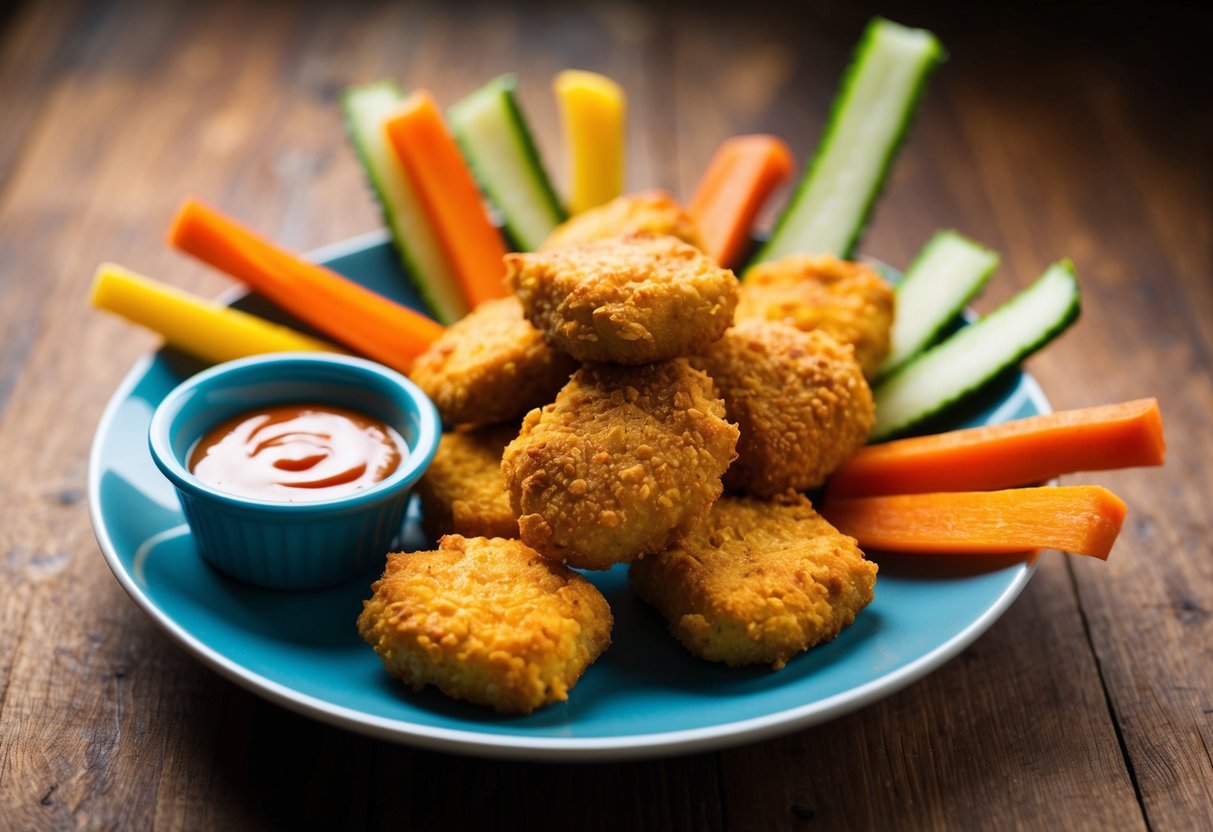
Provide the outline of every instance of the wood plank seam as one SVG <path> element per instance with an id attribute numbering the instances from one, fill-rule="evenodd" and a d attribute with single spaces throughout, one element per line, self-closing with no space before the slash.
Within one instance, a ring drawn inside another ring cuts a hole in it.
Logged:
<path id="1" fill-rule="evenodd" d="M 1068 555 L 1062 555 L 1067 558 L 1066 571 L 1089 650 L 1093 659 L 1110 720 L 1134 795 L 1140 809 L 1143 823 L 1147 830 L 1153 830 L 1148 814 L 1142 790 L 1121 724 L 1111 695 L 1101 659 L 1095 645 L 1087 613 L 1083 606 L 1076 575 Z"/>
<path id="2" fill-rule="evenodd" d="M 30 606 L 28 603 L 21 617 L 21 628 L 14 643 L 12 654 L 0 680 L 3 686 L 0 690 L 0 724 L 4 724 L 4 717 L 13 674 L 13 670 L 16 665 L 16 659 L 20 652 L 25 638 L 25 634 L 29 619 Z"/>

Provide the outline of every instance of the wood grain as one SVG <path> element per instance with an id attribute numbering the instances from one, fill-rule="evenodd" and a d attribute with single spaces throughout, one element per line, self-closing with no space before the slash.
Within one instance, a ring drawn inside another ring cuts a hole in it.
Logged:
<path id="1" fill-rule="evenodd" d="M 335 97 L 345 84 L 393 75 L 450 103 L 500 72 L 514 71 L 548 165 L 564 181 L 557 116 L 547 84 L 568 65 L 612 74 L 629 90 L 629 187 L 663 186 L 687 196 L 718 143 L 736 132 L 774 132 L 788 139 L 802 165 L 816 143 L 837 78 L 869 10 L 848 5 L 600 4 L 255 4 L 81 2 L 22 3 L 0 21 L 0 424 L 0 828 L 221 828 L 462 826 L 710 829 L 1199 828 L 1213 813 L 1213 562 L 1208 558 L 1213 346 L 1213 95 L 1200 38 L 1210 14 L 1192 5 L 1162 5 L 1143 17 L 1127 7 L 1062 6 L 1030 17 L 1002 7 L 890 2 L 880 12 L 937 30 L 952 52 L 929 94 L 862 247 L 902 266 L 937 227 L 954 227 L 1003 251 L 1003 267 L 979 307 L 992 308 L 1060 256 L 1073 256 L 1085 291 L 1082 322 L 1030 364 L 1057 408 L 1157 395 L 1162 402 L 1171 452 L 1166 469 L 1083 476 L 1125 497 L 1131 517 L 1108 564 L 1049 554 L 1025 594 L 983 638 L 938 672 L 883 701 L 826 725 L 747 747 L 667 760 L 571 766 L 486 762 L 389 745 L 300 718 L 230 685 L 179 650 L 125 597 L 99 557 L 83 502 L 90 437 L 108 397 L 153 337 L 88 309 L 84 301 L 93 266 L 107 258 L 208 296 L 228 281 L 166 250 L 160 236 L 180 197 L 198 194 L 288 245 L 306 250 L 380 225 L 344 136 Z"/>
<path id="2" fill-rule="evenodd" d="M 1198 426 L 1213 400 L 1206 360 L 1210 344 L 1206 311 L 1213 309 L 1213 289 L 1207 277 L 1212 263 L 1207 151 L 1199 150 L 1201 130 L 1172 107 L 1190 91 L 1197 101 L 1209 95 L 1183 81 L 1164 98 L 1130 98 L 1113 62 L 1069 53 L 1020 90 L 1000 82 L 997 74 L 981 79 L 1021 115 L 968 120 L 976 142 L 992 148 L 982 160 L 991 193 L 1002 194 L 1003 225 L 1022 224 L 1024 231 L 1013 242 L 1026 266 L 1040 264 L 1064 251 L 1074 257 L 1085 289 L 1082 323 L 1031 365 L 1058 408 L 1131 398 L 1141 391 L 1160 396 L 1171 450 L 1165 476 L 1120 473 L 1085 476 L 1082 481 L 1108 485 L 1131 505 L 1130 521 L 1106 570 L 1075 562 L 1069 565 L 1107 695 L 1149 823 L 1153 829 L 1185 829 L 1213 806 L 1213 763 L 1210 759 L 1213 666 L 1207 661 L 1213 637 L 1213 585 L 1207 556 L 1209 525 L 1199 505 L 1213 484 L 1203 460 L 1213 459 L 1213 442 Z M 1139 124 L 1149 124 L 1158 144 L 1147 151 Z M 972 89 L 960 103 L 967 114 L 980 107 Z M 1023 159 L 1032 159 L 1031 176 L 1016 175 Z M 1195 108 L 1208 137 L 1208 108 Z"/>

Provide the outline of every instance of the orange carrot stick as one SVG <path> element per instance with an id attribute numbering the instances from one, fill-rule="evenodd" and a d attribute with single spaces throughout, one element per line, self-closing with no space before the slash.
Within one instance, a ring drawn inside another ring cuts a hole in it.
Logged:
<path id="1" fill-rule="evenodd" d="M 1163 464 L 1166 444 L 1157 399 L 1150 398 L 1102 406 L 1058 412 L 995 425 L 911 438 L 865 447 L 848 460 L 831 478 L 827 493 L 832 498 L 872 495 L 998 489 L 1045 481 L 1060 474 Z"/>
<path id="2" fill-rule="evenodd" d="M 489 222 L 479 190 L 431 95 L 422 89 L 410 95 L 384 124 L 389 140 L 414 185 L 456 274 L 463 295 L 472 309 L 482 301 L 506 296 L 504 258 L 507 252 L 500 233 Z"/>
<path id="3" fill-rule="evenodd" d="M 229 217 L 195 200 L 187 200 L 179 209 L 168 234 L 169 244 L 237 278 L 288 312 L 335 339 L 397 370 L 408 372 L 414 358 L 443 332 L 442 326 L 426 316 L 391 301 L 322 266 L 307 261 L 268 242 Z"/>
<path id="4" fill-rule="evenodd" d="M 866 497 L 826 501 L 821 513 L 840 531 L 856 538 L 861 548 L 897 552 L 952 554 L 1006 554 L 1043 548 L 1054 549 L 1106 559 L 1119 532 L 1127 510 L 1124 502 L 1109 491 L 1097 485 L 1025 488 L 983 492 L 954 492 Z"/>
<path id="5" fill-rule="evenodd" d="M 781 139 L 768 135 L 747 135 L 731 138 L 722 144 L 706 169 L 688 206 L 688 211 L 696 220 L 708 254 L 724 267 L 731 267 L 739 262 L 749 245 L 751 229 L 759 211 L 774 189 L 791 175 L 793 164 L 791 152 Z"/>

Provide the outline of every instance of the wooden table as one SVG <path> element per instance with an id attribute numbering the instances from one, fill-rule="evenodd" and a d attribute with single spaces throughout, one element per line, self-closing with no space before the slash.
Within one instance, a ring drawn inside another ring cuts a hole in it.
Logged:
<path id="1" fill-rule="evenodd" d="M 559 826 L 611 829 L 1213 828 L 1213 571 L 1209 519 L 1213 340 L 1213 108 L 1207 46 L 1211 17 L 1194 4 L 1131 9 L 980 10 L 895 2 L 878 11 L 937 31 L 949 48 L 863 247 L 902 266 L 935 229 L 953 226 L 1003 252 L 1003 267 L 978 309 L 991 309 L 1061 255 L 1075 259 L 1085 295 L 1081 323 L 1029 364 L 1057 409 L 1155 395 L 1162 401 L 1171 452 L 1166 468 L 1083 476 L 1119 492 L 1132 511 L 1109 563 L 1049 553 L 1023 596 L 985 636 L 932 676 L 850 716 L 769 742 L 684 758 L 608 765 L 514 764 L 444 756 L 368 739 L 291 714 L 223 680 L 171 643 L 125 595 L 102 561 L 89 524 L 84 495 L 89 444 L 105 403 L 134 360 L 157 343 L 152 336 L 87 307 L 87 289 L 96 263 L 111 259 L 209 297 L 227 287 L 225 279 L 166 250 L 161 238 L 178 199 L 199 194 L 292 248 L 309 249 L 381 224 L 343 134 L 335 96 L 345 84 L 392 75 L 449 103 L 497 72 L 513 70 L 549 161 L 560 163 L 550 77 L 569 65 L 605 71 L 631 94 L 629 187 L 663 186 L 686 196 L 718 142 L 736 132 L 771 131 L 787 138 L 802 162 L 816 141 L 839 73 L 869 12 L 817 3 L 798 13 L 736 5 L 466 7 L 116 2 L 25 2 L 0 15 L 0 691 L 0 828 L 159 828 Z"/>

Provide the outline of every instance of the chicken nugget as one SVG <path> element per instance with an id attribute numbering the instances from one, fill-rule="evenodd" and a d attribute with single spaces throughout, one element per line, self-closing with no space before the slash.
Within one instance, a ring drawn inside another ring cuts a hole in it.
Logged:
<path id="1" fill-rule="evenodd" d="M 790 490 L 806 490 L 821 485 L 831 473 L 864 444 L 875 422 L 873 395 L 851 348 L 822 331 L 803 332 L 783 323 L 749 319 L 738 324 L 691 363 L 708 373 L 725 403 L 728 418 L 739 425 L 738 458 L 724 475 L 727 488 L 767 497 Z"/>
<path id="2" fill-rule="evenodd" d="M 530 409 L 550 402 L 577 366 L 566 355 L 549 347 L 542 336 L 524 316 L 518 299 L 513 296 L 484 302 L 464 318 L 448 328 L 414 363 L 410 377 L 435 403 L 444 424 L 493 424 L 517 419 Z"/>
<path id="3" fill-rule="evenodd" d="M 756 265 L 746 273 L 737 310 L 737 319 L 758 318 L 783 321 L 805 331 L 822 330 L 855 347 L 856 357 L 869 380 L 875 378 L 881 363 L 889 352 L 895 301 L 893 289 L 871 266 L 826 255 L 819 256 L 791 255 L 779 260 Z"/>
<path id="4" fill-rule="evenodd" d="M 453 533 L 471 537 L 518 538 L 518 523 L 510 504 L 501 470 L 501 458 L 505 446 L 519 434 L 515 423 L 472 430 L 460 430 L 443 434 L 433 460 L 416 487 L 422 506 L 422 526 L 430 540 Z"/>
<path id="5" fill-rule="evenodd" d="M 360 636 L 374 648 L 389 674 L 418 691 L 431 684 L 450 697 L 492 707 L 499 712 L 524 714 L 549 703 L 563 701 L 587 667 L 609 646 L 613 619 L 606 600 L 593 585 L 569 569 L 549 561 L 516 540 L 476 538 L 449 535 L 442 538 L 436 551 L 389 554 L 383 578 L 375 582 L 357 622 Z"/>
<path id="6" fill-rule="evenodd" d="M 696 222 L 667 190 L 652 189 L 634 194 L 624 195 L 593 209 L 578 214 L 554 229 L 540 250 L 548 250 L 642 231 L 674 236 L 702 250 L 702 242 Z"/>
<path id="7" fill-rule="evenodd" d="M 635 368 L 601 364 L 581 367 L 551 405 L 527 414 L 519 436 L 506 448 L 502 465 L 513 508 L 518 515 L 521 539 L 545 556 L 580 568 L 603 569 L 666 548 L 694 528 L 721 492 L 721 476 L 733 458 L 738 429 L 724 419 L 724 405 L 714 394 L 711 380 L 682 358 Z"/>
<path id="8" fill-rule="evenodd" d="M 736 277 L 693 247 L 673 237 L 644 232 L 542 252 L 509 254 L 505 258 L 508 282 L 520 298 L 526 314 L 552 345 L 581 361 L 606 361 L 624 364 L 642 364 L 695 353 L 720 337 L 732 322 L 738 289 Z"/>
<path id="9" fill-rule="evenodd" d="M 666 617 L 672 633 L 693 655 L 734 666 L 769 663 L 778 671 L 794 655 L 836 637 L 872 599 L 878 566 L 865 559 L 855 540 L 834 529 L 801 495 L 788 495 L 772 502 L 740 497 L 723 497 L 715 504 L 706 521 L 676 547 L 630 565 L 629 579 L 637 593 Z"/>

